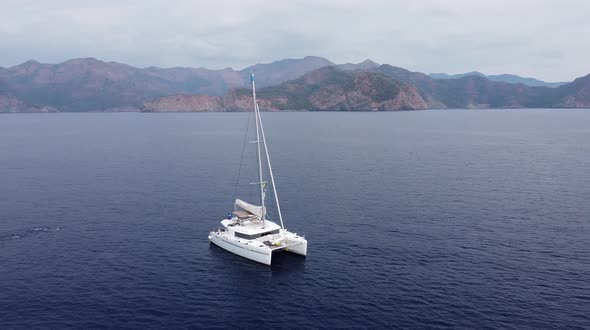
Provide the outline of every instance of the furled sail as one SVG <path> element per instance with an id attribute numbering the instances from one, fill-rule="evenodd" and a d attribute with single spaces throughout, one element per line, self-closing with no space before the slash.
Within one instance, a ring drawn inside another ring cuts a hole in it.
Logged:
<path id="1" fill-rule="evenodd" d="M 250 204 L 240 199 L 236 199 L 234 205 L 235 203 L 236 208 L 239 208 L 248 212 L 256 216 L 261 217 L 263 212 L 263 207 Z M 266 211 L 265 208 L 264 211 Z"/>

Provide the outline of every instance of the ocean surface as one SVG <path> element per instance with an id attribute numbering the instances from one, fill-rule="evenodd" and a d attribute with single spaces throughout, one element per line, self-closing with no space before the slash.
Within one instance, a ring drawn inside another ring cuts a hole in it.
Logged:
<path id="1" fill-rule="evenodd" d="M 132 113 L 43 114 L 0 115 L 0 328 L 132 328 L 336 328 L 590 328 L 590 110 L 451 110 L 384 113 L 263 113 L 263 119 L 287 228 L 308 237 L 308 258 L 280 253 L 271 267 L 248 261 L 209 244 L 207 236 L 231 208 L 247 113 L 142 114 Z"/>

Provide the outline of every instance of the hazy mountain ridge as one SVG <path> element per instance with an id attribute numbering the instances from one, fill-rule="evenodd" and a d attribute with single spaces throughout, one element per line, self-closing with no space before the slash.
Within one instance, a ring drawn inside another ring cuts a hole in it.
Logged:
<path id="1" fill-rule="evenodd" d="M 478 76 L 486 78 L 493 81 L 510 83 L 513 84 L 523 84 L 532 87 L 556 87 L 569 83 L 567 82 L 546 82 L 535 78 L 523 77 L 517 75 L 509 74 L 490 75 L 486 75 L 480 72 L 476 71 L 459 74 L 433 73 L 429 74 L 429 76 L 435 79 L 456 79 L 465 77 L 470 76 Z"/>
<path id="2" fill-rule="evenodd" d="M 434 79 L 428 75 L 385 64 L 381 65 L 369 60 L 356 64 L 335 64 L 323 58 L 310 56 L 302 59 L 291 59 L 256 65 L 240 70 L 227 69 L 215 70 L 200 68 L 170 68 L 164 69 L 153 67 L 142 69 L 114 62 L 104 62 L 93 58 L 75 59 L 57 64 L 47 64 L 31 61 L 9 68 L 0 68 L 0 112 L 67 111 L 182 111 L 242 111 L 251 109 L 250 84 L 249 74 L 255 71 L 261 106 L 265 110 L 340 110 L 344 111 L 365 110 L 394 110 L 436 108 L 590 107 L 590 78 L 586 76 L 556 88 L 540 87 L 493 81 L 479 75 L 469 75 L 453 79 Z"/>
<path id="3" fill-rule="evenodd" d="M 144 102 L 175 94 L 193 94 L 222 95 L 232 88 L 244 88 L 250 85 L 250 71 L 262 72 L 257 80 L 261 87 L 276 84 L 299 77 L 306 73 L 333 63 L 320 57 L 305 57 L 304 59 L 284 60 L 266 64 L 260 64 L 237 71 L 232 69 L 212 70 L 201 68 L 170 68 L 164 69 L 152 67 L 142 69 L 114 62 L 105 62 L 92 58 L 73 59 L 59 64 L 43 64 L 32 60 L 7 69 L 0 70 L 0 91 L 4 94 L 9 94 L 25 103 L 38 107 L 50 106 L 63 111 L 101 111 L 132 107 L 139 109 Z M 6 108 L 0 108 L 0 112 L 7 112 Z"/>
<path id="4" fill-rule="evenodd" d="M 342 70 L 337 66 L 325 67 L 306 74 L 302 77 L 279 85 L 259 89 L 257 94 L 263 110 L 271 111 L 284 110 L 363 111 L 374 110 L 386 111 L 399 110 L 461 108 L 510 108 L 573 107 L 577 108 L 590 107 L 590 76 L 579 78 L 573 82 L 556 88 L 542 87 L 530 87 L 526 85 L 492 81 L 480 76 L 467 76 L 456 79 L 434 79 L 425 74 L 385 64 L 371 70 Z M 240 95 L 240 104 L 232 103 L 232 99 L 220 98 L 220 103 L 224 109 L 231 111 L 245 111 L 251 109 L 250 91 L 246 89 L 236 89 L 228 94 Z M 166 108 L 159 111 L 169 111 L 179 106 L 169 102 Z M 198 111 L 207 111 L 205 106 L 199 104 Z M 153 109 L 150 103 L 146 103 L 146 109 Z M 196 102 L 194 97 L 190 102 Z"/>
<path id="5" fill-rule="evenodd" d="M 409 71 L 402 68 L 393 67 L 388 65 L 381 65 L 378 70 L 396 79 L 415 85 L 431 108 L 536 108 L 545 107 L 549 108 L 566 107 L 585 108 L 590 106 L 590 80 L 589 76 L 578 78 L 573 82 L 555 88 L 543 87 L 533 87 L 520 84 L 492 81 L 482 76 L 470 75 L 455 79 L 434 79 L 422 73 Z"/>
<path id="6" fill-rule="evenodd" d="M 343 70 L 370 70 L 379 67 L 379 64 L 369 59 L 366 59 L 366 60 L 357 64 L 352 63 L 348 63 L 336 65 L 339 68 Z"/>
<path id="7" fill-rule="evenodd" d="M 293 110 L 338 111 L 364 111 L 377 110 L 384 111 L 425 109 L 427 105 L 414 87 L 392 79 L 379 72 L 342 70 L 335 66 L 328 66 L 306 74 L 302 77 L 279 85 L 258 89 L 257 96 L 260 108 L 264 111 Z M 199 95 L 179 95 L 161 98 L 144 104 L 143 110 L 148 112 L 193 111 L 220 111 L 224 109 L 228 111 L 247 111 L 252 109 L 251 91 L 247 89 L 234 89 L 222 97 L 214 97 Z"/>
<path id="8" fill-rule="evenodd" d="M 248 87 L 250 83 L 250 75 L 253 71 L 256 75 L 256 84 L 260 87 L 272 86 L 291 80 L 298 78 L 306 73 L 328 66 L 336 65 L 325 58 L 313 56 L 307 56 L 302 59 L 287 59 L 265 64 L 257 64 L 246 68 L 240 71 L 240 74 L 245 82 L 245 84 L 239 87 Z"/>

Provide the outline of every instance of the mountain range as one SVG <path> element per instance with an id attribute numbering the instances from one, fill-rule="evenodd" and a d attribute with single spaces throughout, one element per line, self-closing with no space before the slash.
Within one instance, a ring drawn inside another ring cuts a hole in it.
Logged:
<path id="1" fill-rule="evenodd" d="M 500 108 L 543 107 L 590 107 L 590 76 L 579 78 L 572 82 L 556 87 L 537 87 L 523 81 L 501 82 L 480 74 L 470 74 L 455 78 L 436 79 L 428 75 L 385 64 L 381 65 L 369 60 L 359 63 L 336 64 L 321 57 L 308 56 L 302 59 L 287 59 L 265 64 L 259 64 L 240 70 L 231 69 L 213 70 L 202 68 L 138 68 L 114 62 L 105 62 L 92 58 L 73 59 L 59 64 L 44 64 L 32 60 L 10 68 L 0 68 L 0 112 L 111 111 L 241 111 L 252 108 L 249 88 L 251 72 L 255 72 L 260 106 L 264 110 L 339 110 L 344 111 L 365 110 L 405 110 L 435 108 Z"/>
<path id="2" fill-rule="evenodd" d="M 547 82 L 537 79 L 533 78 L 521 77 L 516 75 L 510 74 L 490 75 L 486 75 L 480 72 L 475 71 L 464 73 L 451 75 L 444 73 L 432 73 L 428 75 L 435 79 L 453 79 L 462 78 L 468 76 L 477 76 L 484 77 L 488 79 L 493 81 L 510 83 L 515 84 L 522 84 L 533 87 L 556 87 L 569 83 L 567 82 Z"/>

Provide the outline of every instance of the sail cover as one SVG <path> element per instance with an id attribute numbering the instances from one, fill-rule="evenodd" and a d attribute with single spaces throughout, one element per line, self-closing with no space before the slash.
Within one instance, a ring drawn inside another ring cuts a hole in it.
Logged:
<path id="1" fill-rule="evenodd" d="M 244 210 L 256 216 L 261 217 L 262 215 L 263 208 L 260 206 L 253 205 L 239 199 L 235 199 L 235 205 L 236 207 Z"/>

